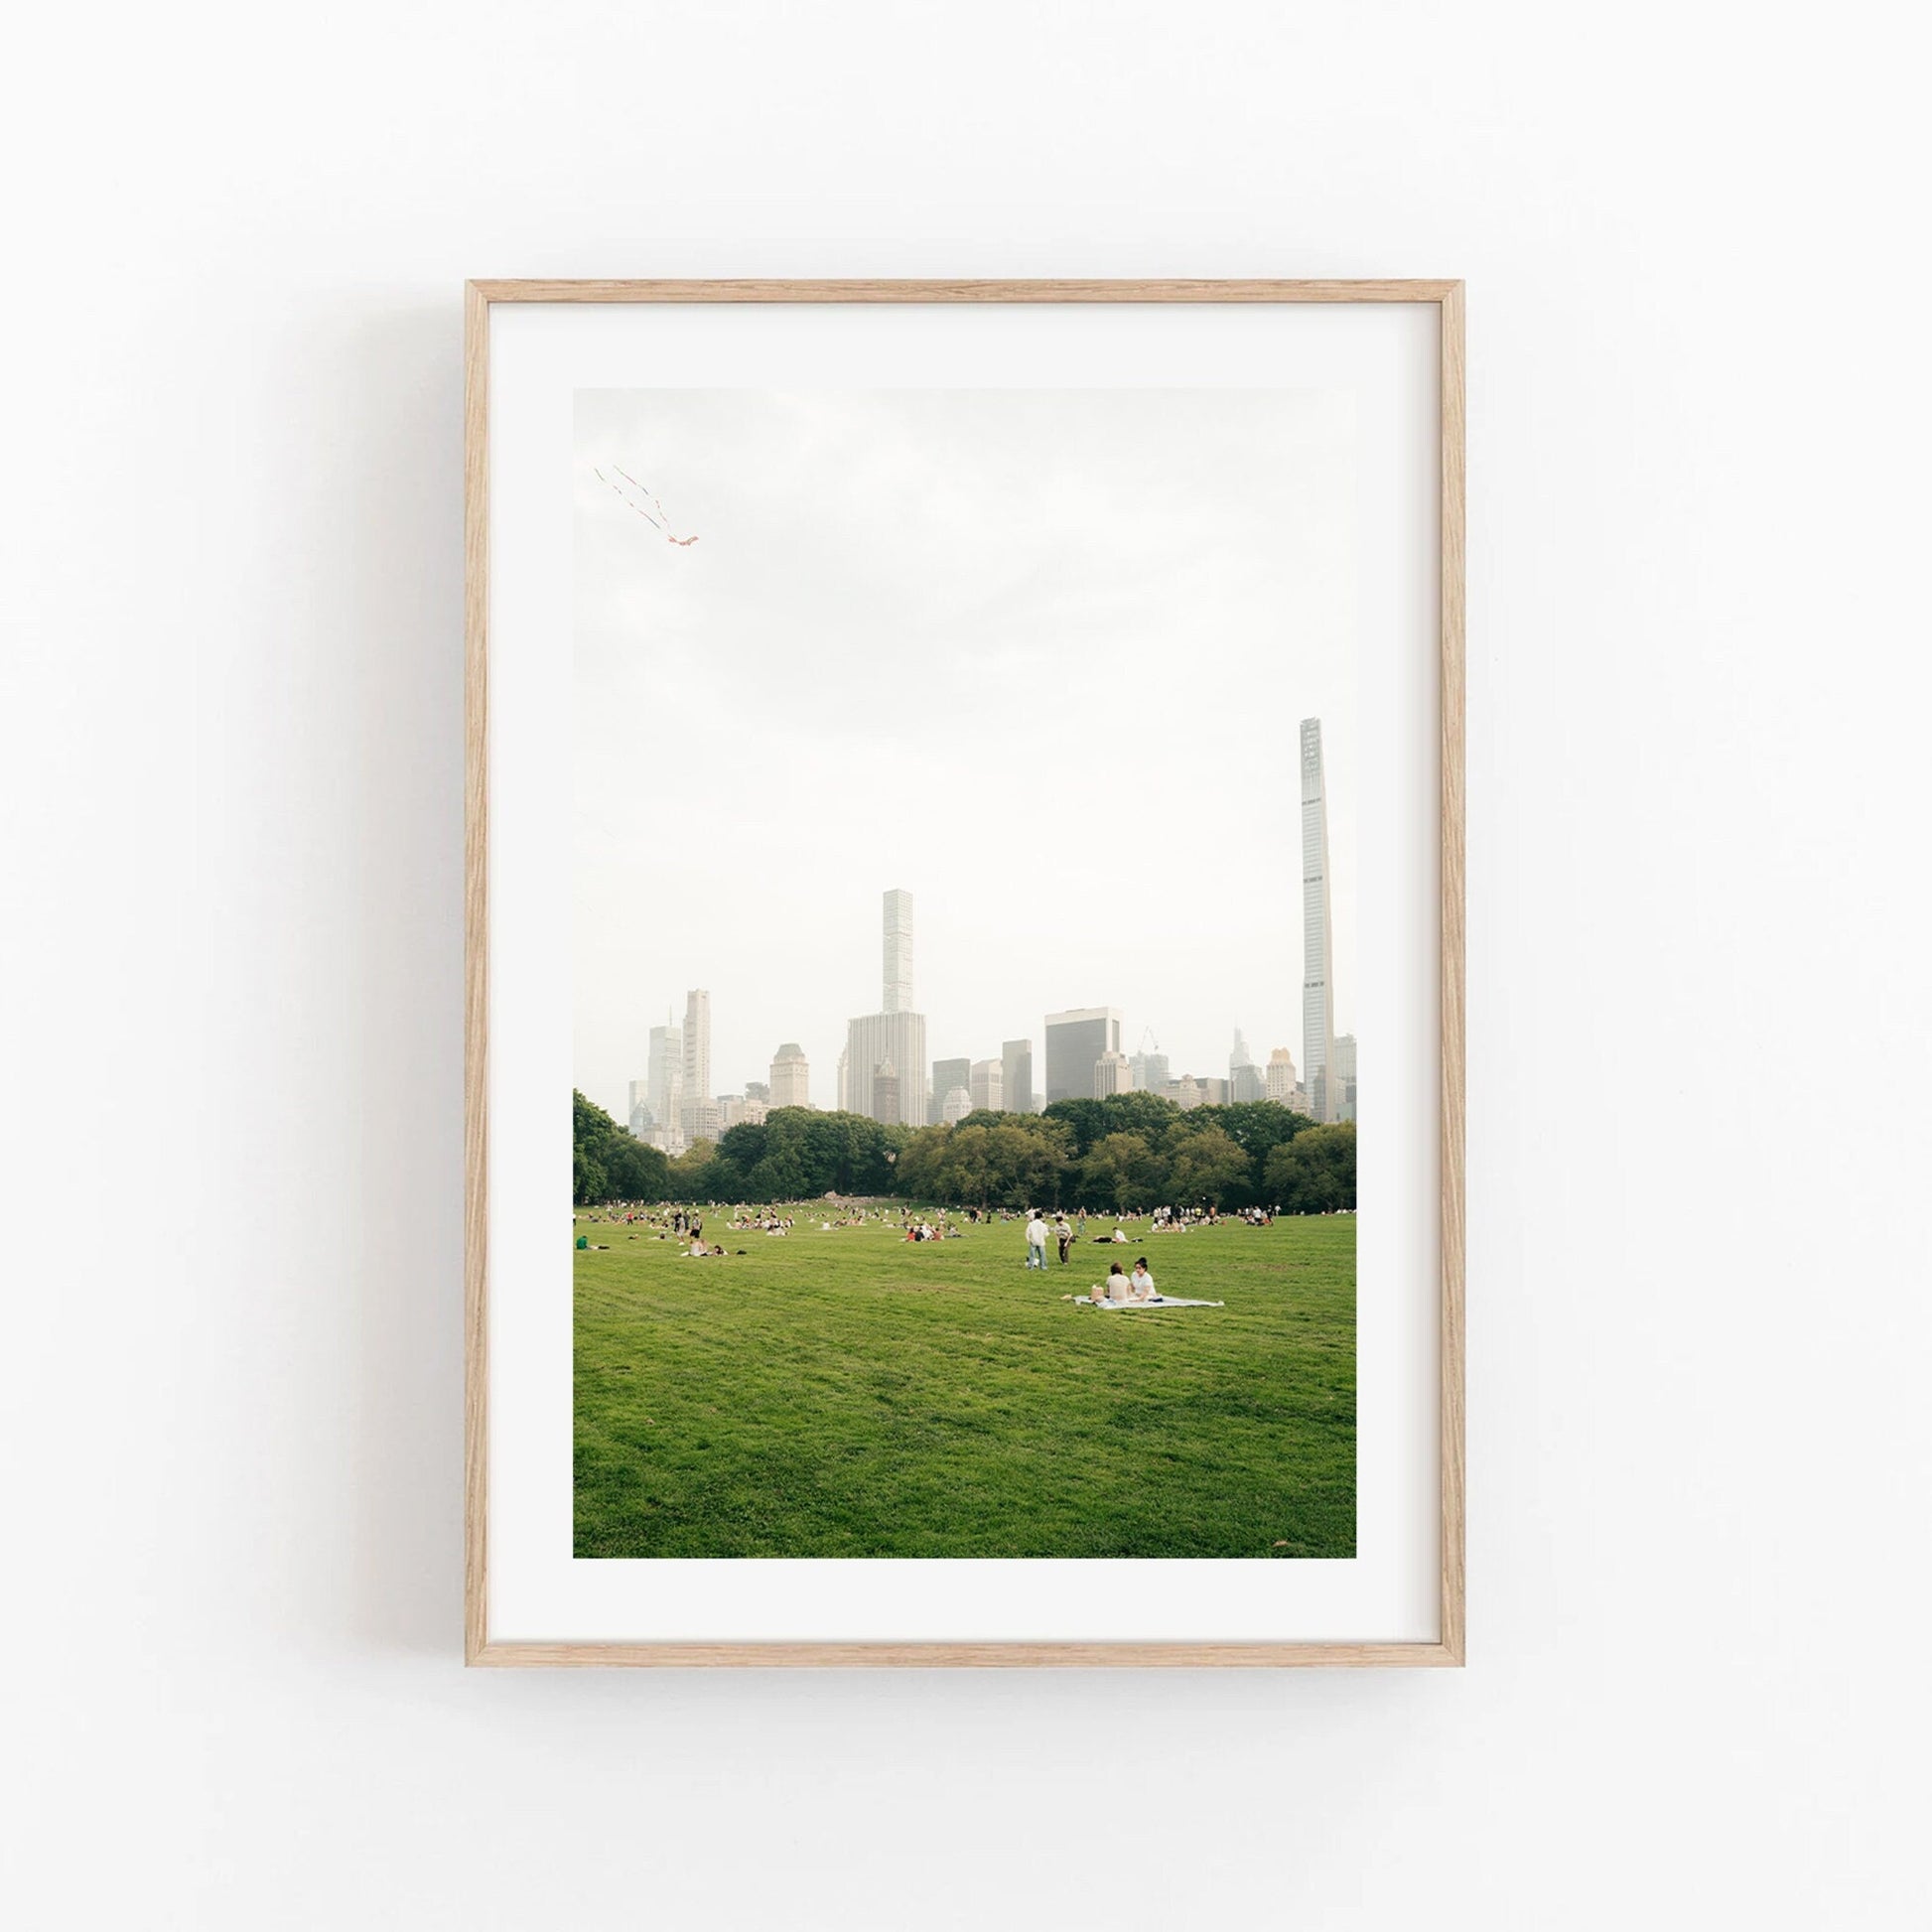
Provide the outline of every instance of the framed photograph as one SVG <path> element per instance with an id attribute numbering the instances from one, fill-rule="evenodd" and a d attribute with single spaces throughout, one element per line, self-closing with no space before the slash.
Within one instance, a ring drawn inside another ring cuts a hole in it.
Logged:
<path id="1" fill-rule="evenodd" d="M 467 1659 L 481 1665 L 1448 1666 L 1463 1662 L 1462 1030 L 1463 323 L 1456 281 L 496 282 L 467 290 Z"/>

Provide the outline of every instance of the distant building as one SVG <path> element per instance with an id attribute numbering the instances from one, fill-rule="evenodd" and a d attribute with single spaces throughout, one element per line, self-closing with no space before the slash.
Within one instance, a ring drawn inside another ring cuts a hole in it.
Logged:
<path id="1" fill-rule="evenodd" d="M 1161 1093 L 1171 1077 L 1169 1055 L 1158 1051 L 1134 1053 L 1130 1058 L 1130 1090 Z"/>
<path id="2" fill-rule="evenodd" d="M 927 1119 L 925 1017 L 912 1010 L 912 897 L 898 889 L 884 894 L 882 1012 L 849 1020 L 840 1105 L 886 1123 L 923 1124 Z M 890 1092 L 891 1116 L 879 1111 Z M 881 1085 L 881 1076 L 890 1070 L 890 1085 Z"/>
<path id="3" fill-rule="evenodd" d="M 852 1111 L 850 1104 L 850 1071 L 849 1058 L 850 1050 L 849 1045 L 841 1049 L 837 1063 L 836 1078 L 836 1109 L 841 1112 Z"/>
<path id="4" fill-rule="evenodd" d="M 1320 720 L 1311 718 L 1301 722 L 1301 781 L 1304 893 L 1304 1061 L 1312 1117 L 1319 1122 L 1334 1120 L 1337 1095 L 1331 1093 L 1330 1080 L 1334 1044 L 1328 838 Z"/>
<path id="5" fill-rule="evenodd" d="M 1271 1053 L 1265 1073 L 1265 1098 L 1283 1105 L 1293 1105 L 1299 1088 L 1294 1059 L 1290 1049 L 1278 1046 Z"/>
<path id="6" fill-rule="evenodd" d="M 650 1084 L 647 1078 L 631 1080 L 628 1084 L 628 1099 L 627 1122 L 632 1135 L 640 1135 L 655 1122 L 649 1102 Z"/>
<path id="7" fill-rule="evenodd" d="M 1356 1121 L 1356 1039 L 1352 1034 L 1336 1036 L 1334 1044 L 1334 1079 L 1339 1088 L 1339 1110 L 1334 1117 L 1339 1120 Z"/>
<path id="8" fill-rule="evenodd" d="M 715 1142 L 721 1137 L 723 1126 L 719 1104 L 714 1098 L 700 1098 L 685 1101 L 681 1109 L 680 1126 L 687 1147 L 701 1140 Z"/>
<path id="9" fill-rule="evenodd" d="M 900 1122 L 900 1080 L 891 1060 L 887 1058 L 876 1066 L 871 1082 L 871 1118 L 883 1124 L 897 1124 Z"/>
<path id="10" fill-rule="evenodd" d="M 720 1129 L 726 1132 L 736 1125 L 756 1125 L 763 1122 L 768 1112 L 765 1102 L 746 1094 L 720 1095 L 717 1100 Z"/>
<path id="11" fill-rule="evenodd" d="M 770 1089 L 768 1083 L 747 1082 L 745 1090 L 747 1099 L 768 1104 L 770 1100 Z"/>
<path id="12" fill-rule="evenodd" d="M 873 1083 L 882 1065 L 890 1061 L 895 1069 L 896 1112 L 892 1119 L 917 1125 L 925 1123 L 926 1023 L 923 1015 L 902 1012 L 861 1016 L 848 1022 L 846 1053 L 847 1110 L 882 1120 L 886 1117 L 874 1112 Z"/>
<path id="13" fill-rule="evenodd" d="M 683 1044 L 681 1028 L 668 1024 L 650 1029 L 647 1079 L 648 1104 L 655 1131 L 654 1144 L 678 1152 L 681 1136 L 681 1111 L 683 1096 Z"/>
<path id="14" fill-rule="evenodd" d="M 1031 1039 L 1005 1040 L 1002 1051 L 1003 1088 L 1008 1112 L 1031 1113 L 1036 1110 L 1036 1097 L 1034 1091 L 1033 1046 Z"/>
<path id="15" fill-rule="evenodd" d="M 1104 1053 L 1094 1062 L 1092 1096 L 1096 1099 L 1130 1091 L 1131 1067 L 1127 1056 L 1115 1049 Z"/>
<path id="16" fill-rule="evenodd" d="M 931 1068 L 931 1084 L 927 1123 L 932 1124 L 942 1120 L 945 1102 L 954 1087 L 970 1088 L 971 1061 L 967 1058 L 959 1057 L 933 1061 Z"/>
<path id="17" fill-rule="evenodd" d="M 1121 1012 L 1113 1008 L 1078 1009 L 1045 1016 L 1045 1101 L 1048 1106 L 1060 1099 L 1084 1099 L 1092 1096 L 1094 1066 L 1104 1055 L 1120 1051 Z"/>
<path id="18" fill-rule="evenodd" d="M 1003 1062 L 995 1058 L 972 1063 L 969 1078 L 969 1090 L 974 1110 L 1003 1111 Z"/>
<path id="19" fill-rule="evenodd" d="M 1165 1083 L 1163 1094 L 1185 1110 L 1202 1105 L 1225 1105 L 1229 1097 L 1229 1082 L 1218 1077 L 1184 1075 Z"/>
<path id="20" fill-rule="evenodd" d="M 883 1009 L 888 1014 L 909 1013 L 913 1006 L 913 959 L 912 895 L 902 890 L 891 890 L 884 893 Z"/>
<path id="21" fill-rule="evenodd" d="M 1254 1063 L 1241 1030 L 1236 1028 L 1229 1062 L 1228 1095 L 1230 1102 L 1255 1101 L 1265 1098 L 1265 1077 L 1261 1068 Z"/>
<path id="22" fill-rule="evenodd" d="M 941 1122 L 949 1126 L 954 1125 L 973 1111 L 973 1104 L 969 1088 L 962 1084 L 955 1084 L 946 1091 L 941 1104 Z"/>
<path id="23" fill-rule="evenodd" d="M 780 1044 L 770 1064 L 768 1088 L 765 1096 L 770 1107 L 809 1107 L 809 1067 L 805 1054 L 797 1042 L 787 1041 Z"/>
<path id="24" fill-rule="evenodd" d="M 709 991 L 702 989 L 688 991 L 682 1039 L 683 1057 L 683 1090 L 687 1099 L 711 1094 L 711 1015 Z"/>

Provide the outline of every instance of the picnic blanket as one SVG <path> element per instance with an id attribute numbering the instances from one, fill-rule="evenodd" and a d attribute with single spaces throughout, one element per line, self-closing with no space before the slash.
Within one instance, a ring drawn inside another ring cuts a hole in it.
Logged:
<path id="1" fill-rule="evenodd" d="M 1093 1302 L 1087 1297 L 1072 1297 L 1076 1306 L 1084 1306 L 1111 1311 L 1171 1308 L 1221 1308 L 1226 1305 L 1221 1302 L 1158 1296 L 1145 1301 L 1111 1301 Z"/>

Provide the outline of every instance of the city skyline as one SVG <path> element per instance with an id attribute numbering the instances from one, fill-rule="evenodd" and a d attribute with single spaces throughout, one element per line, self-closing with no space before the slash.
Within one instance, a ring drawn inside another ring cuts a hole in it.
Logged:
<path id="1" fill-rule="evenodd" d="M 1242 1026 L 1234 1027 L 1226 1077 L 1189 1071 L 1171 1077 L 1169 1054 L 1145 1046 L 1129 1054 L 1121 1050 L 1125 1014 L 1112 1007 L 1062 1010 L 1042 1016 L 1040 1036 L 1048 1083 L 1044 1092 L 1031 1090 L 1032 1038 L 1005 1039 L 999 1056 L 924 1059 L 926 1016 L 916 1011 L 912 963 L 914 896 L 900 888 L 883 894 L 883 1011 L 848 1020 L 832 1107 L 907 1128 L 952 1123 L 968 1111 L 1034 1111 L 1056 1101 L 1146 1090 L 1173 1098 L 1183 1107 L 1267 1099 L 1294 1105 L 1317 1119 L 1355 1119 L 1355 1039 L 1329 1033 L 1324 1046 L 1333 1074 L 1346 1076 L 1330 1092 L 1297 1083 L 1292 1049 L 1273 1047 L 1266 1070 L 1252 1058 Z M 710 1095 L 690 1085 L 701 1066 L 709 1072 L 711 1009 L 708 989 L 687 990 L 684 1025 L 651 1027 L 647 1072 L 626 1082 L 629 1125 L 675 1151 L 777 1106 L 811 1106 L 809 1060 L 797 1040 L 781 1041 L 767 1064 L 767 1080 Z M 1316 940 L 1302 962 L 1306 1021 L 1310 987 L 1320 988 L 1324 1016 L 1331 991 L 1323 922 L 1313 918 L 1306 928 Z M 1318 791 L 1318 720 L 1304 721 L 1306 854 L 1309 800 L 1306 756 L 1311 728 L 1315 736 Z"/>
<path id="2" fill-rule="evenodd" d="M 1354 463 L 1355 423 L 1344 397 L 1272 391 L 878 391 L 779 393 L 629 389 L 579 393 L 576 431 L 573 1076 L 581 1090 L 621 1119 L 653 1026 L 707 988 L 712 1096 L 762 1079 L 780 1042 L 800 1045 L 817 1106 L 830 1108 L 849 1020 L 883 1008 L 881 892 L 902 889 L 918 905 L 916 1007 L 927 1018 L 922 1089 L 934 1058 L 984 1059 L 1031 1040 L 1031 1088 L 1044 1100 L 1044 1015 L 1104 1003 L 1124 1013 L 1123 1052 L 1151 1027 L 1173 1072 L 1220 1077 L 1236 1025 L 1262 1060 L 1278 1044 L 1302 1056 L 1297 720 L 1322 717 L 1328 780 L 1338 1026 L 1353 1018 L 1356 552 L 1350 495 L 1331 486 Z M 638 543 L 638 521 L 593 473 L 615 461 L 649 483 L 703 540 L 688 550 Z M 1103 793 L 1095 773 L 1114 748 L 1133 747 L 1131 785 Z"/>

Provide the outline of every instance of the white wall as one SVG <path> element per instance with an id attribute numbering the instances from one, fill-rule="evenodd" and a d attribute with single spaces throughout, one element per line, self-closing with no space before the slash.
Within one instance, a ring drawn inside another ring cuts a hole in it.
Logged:
<path id="1" fill-rule="evenodd" d="M 5 1477 L 4 1896 L 35 1927 L 983 1926 L 1900 1927 L 1925 1923 L 1927 1344 L 1927 465 L 1923 103 L 1887 8 L 1208 5 L 345 5 L 42 9 L 14 31 L 6 114 L 4 878 Z M 459 1667 L 459 281 L 472 273 L 1464 274 L 1472 342 L 1470 1669 L 1434 1675 L 824 1677 L 467 1674 Z M 1083 1817 L 1107 1793 L 1157 1816 Z"/>

